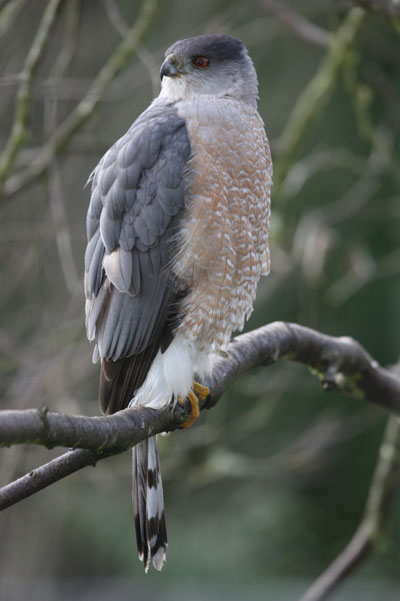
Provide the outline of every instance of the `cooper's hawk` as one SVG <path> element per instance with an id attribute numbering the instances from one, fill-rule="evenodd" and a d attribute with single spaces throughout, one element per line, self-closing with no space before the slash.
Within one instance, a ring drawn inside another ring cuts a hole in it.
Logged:
<path id="1" fill-rule="evenodd" d="M 271 157 L 262 121 L 257 111 L 257 75 L 243 42 L 228 35 L 206 35 L 176 42 L 167 51 L 161 70 L 162 87 L 159 95 L 121 138 L 109 149 L 91 175 L 92 190 L 87 222 L 88 244 L 85 259 L 86 279 L 86 319 L 88 339 L 95 340 L 94 361 L 101 360 L 100 405 L 103 412 L 109 414 L 129 406 L 144 405 L 157 408 L 189 398 L 195 415 L 196 394 L 204 398 L 210 391 L 197 383 L 210 371 L 210 353 L 228 342 L 233 330 L 240 330 L 251 313 L 259 277 L 269 271 L 268 231 L 270 209 Z M 163 566 L 167 544 L 161 480 L 155 436 L 138 444 L 133 450 L 133 498 L 138 549 L 147 571 L 151 560 L 158 570 Z"/>

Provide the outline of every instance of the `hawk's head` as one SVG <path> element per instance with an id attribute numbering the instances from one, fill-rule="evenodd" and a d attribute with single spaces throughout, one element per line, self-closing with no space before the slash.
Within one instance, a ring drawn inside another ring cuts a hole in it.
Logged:
<path id="1" fill-rule="evenodd" d="M 162 89 L 160 95 L 175 100 L 181 100 L 193 96 L 202 94 L 220 96 L 231 96 L 242 100 L 256 106 L 258 84 L 255 69 L 243 43 L 238 39 L 228 35 L 204 35 L 178 41 L 166 51 L 160 74 L 162 81 Z"/>

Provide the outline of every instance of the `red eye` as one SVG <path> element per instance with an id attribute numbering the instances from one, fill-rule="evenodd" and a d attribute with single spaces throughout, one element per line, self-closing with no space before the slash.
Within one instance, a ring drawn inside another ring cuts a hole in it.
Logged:
<path id="1" fill-rule="evenodd" d="M 195 57 L 192 61 L 193 65 L 197 67 L 198 68 L 202 69 L 206 68 L 209 64 L 209 59 L 203 56 L 198 56 L 200 57 Z"/>

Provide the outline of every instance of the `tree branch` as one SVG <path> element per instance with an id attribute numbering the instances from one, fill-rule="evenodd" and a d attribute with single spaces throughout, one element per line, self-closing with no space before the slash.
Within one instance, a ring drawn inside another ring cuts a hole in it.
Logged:
<path id="1" fill-rule="evenodd" d="M 214 359 L 212 376 L 209 385 L 212 391 L 212 400 L 218 399 L 237 376 L 252 367 L 269 365 L 282 358 L 301 363 L 311 368 L 313 374 L 319 378 L 324 390 L 338 389 L 349 396 L 381 406 L 400 416 L 400 380 L 388 370 L 380 367 L 358 342 L 348 337 L 332 337 L 294 323 L 274 322 L 249 333 L 236 337 L 227 348 L 227 357 L 218 356 Z"/>
<path id="2" fill-rule="evenodd" d="M 348 544 L 322 575 L 318 578 L 299 601 L 325 601 L 338 586 L 360 563 L 373 549 L 375 543 L 382 529 L 384 521 L 388 514 L 387 507 L 392 498 L 398 479 L 398 474 L 400 466 L 400 422 L 398 417 L 390 416 L 380 448 L 378 462 L 371 483 L 368 495 L 364 516 L 356 531 Z"/>
<path id="3" fill-rule="evenodd" d="M 337 389 L 350 396 L 383 407 L 400 416 L 400 379 L 387 370 L 380 367 L 356 341 L 346 337 L 335 338 L 296 324 L 275 322 L 248 333 L 238 336 L 228 346 L 226 351 L 214 355 L 212 374 L 204 383 L 210 387 L 212 396 L 201 403 L 200 409 L 208 408 L 216 404 L 224 392 L 240 374 L 251 368 L 270 365 L 282 358 L 307 365 L 320 380 L 324 390 Z M 188 416 L 189 407 L 177 405 L 172 409 L 155 410 L 142 406 L 124 410 L 110 416 L 102 417 L 71 416 L 40 410 L 13 410 L 0 412 L 0 446 L 10 446 L 14 444 L 39 444 L 50 448 L 56 446 L 75 447 L 82 451 L 69 452 L 34 471 L 34 478 L 28 474 L 0 490 L 0 509 L 7 507 L 75 471 L 109 456 L 121 453 L 148 437 L 161 432 L 175 430 Z"/>
<path id="4" fill-rule="evenodd" d="M 77 416 L 48 412 L 46 408 L 41 410 L 34 409 L 22 410 L 5 410 L 0 413 L 0 446 L 9 446 L 15 444 L 36 444 L 51 448 L 58 446 L 88 449 L 101 454 L 105 451 L 109 451 L 115 454 L 123 451 L 154 434 L 172 429 L 179 426 L 180 420 L 171 421 L 171 411 L 167 409 L 158 411 L 142 406 L 121 411 L 112 415 L 95 417 Z"/>

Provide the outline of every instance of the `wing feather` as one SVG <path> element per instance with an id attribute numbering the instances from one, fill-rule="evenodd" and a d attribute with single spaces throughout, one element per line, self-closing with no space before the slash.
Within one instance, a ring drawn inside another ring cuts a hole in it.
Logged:
<path id="1" fill-rule="evenodd" d="M 87 307 L 87 333 L 90 340 L 95 340 L 102 365 L 100 388 L 100 400 L 102 411 L 109 413 L 127 406 L 135 391 L 143 382 L 154 358 L 160 348 L 165 350 L 172 338 L 172 323 L 176 320 L 178 292 L 168 270 L 175 246 L 175 235 L 185 211 L 186 168 L 191 152 L 185 121 L 178 116 L 173 104 L 163 99 L 158 99 L 139 117 L 124 136 L 113 145 L 100 162 L 93 174 L 91 199 L 87 220 L 88 244 L 85 257 Z"/>

